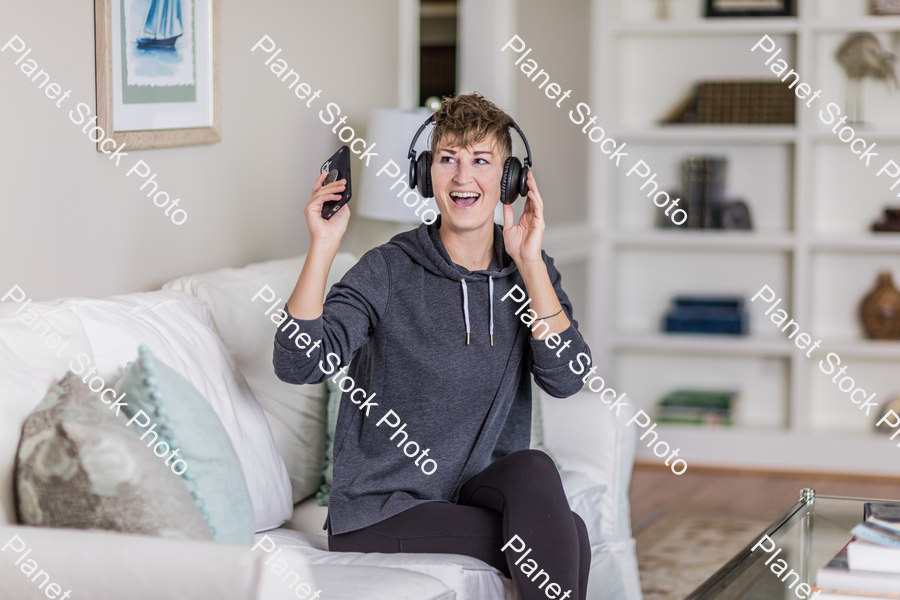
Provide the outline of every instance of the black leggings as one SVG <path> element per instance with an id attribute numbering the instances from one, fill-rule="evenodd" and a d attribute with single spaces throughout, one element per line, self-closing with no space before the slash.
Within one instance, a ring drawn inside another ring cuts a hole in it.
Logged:
<path id="1" fill-rule="evenodd" d="M 520 600 L 552 599 L 585 600 L 591 557 L 587 529 L 582 519 L 569 509 L 560 478 L 553 461 L 545 453 L 534 450 L 522 450 L 503 457 L 463 484 L 457 504 L 437 502 L 421 504 L 366 528 L 338 535 L 329 534 L 329 550 L 345 552 L 413 553 L 447 553 L 471 556 L 482 560 L 512 578 Z M 512 540 L 512 544 L 502 553 L 501 548 Z"/>

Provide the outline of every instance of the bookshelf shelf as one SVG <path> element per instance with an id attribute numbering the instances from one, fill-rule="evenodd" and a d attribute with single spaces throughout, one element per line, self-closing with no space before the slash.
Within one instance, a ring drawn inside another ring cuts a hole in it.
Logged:
<path id="1" fill-rule="evenodd" d="M 878 142 L 884 144 L 900 144 L 900 129 L 896 128 L 879 130 L 868 130 L 864 128 L 858 128 L 858 136 L 869 142 Z M 847 145 L 839 139 L 836 134 L 823 126 L 821 129 L 816 129 L 809 136 L 812 141 L 817 143 L 824 144 Z"/>
<path id="2" fill-rule="evenodd" d="M 709 466 L 732 467 L 739 464 L 748 468 L 828 472 L 841 471 L 849 473 L 895 473 L 893 452 L 900 451 L 887 437 L 869 433 L 844 433 L 828 431 L 808 431 L 802 432 L 780 428 L 729 427 L 717 428 L 696 427 L 677 425 L 661 425 L 656 428 L 662 438 L 672 447 L 681 449 L 680 457 L 684 457 L 688 464 L 704 464 Z M 639 440 L 637 444 L 637 460 L 656 465 L 658 460 L 653 454 L 652 450 Z M 822 457 L 821 465 L 811 466 L 804 453 L 798 451 L 798 444 L 803 444 L 813 454 Z"/>
<path id="3" fill-rule="evenodd" d="M 892 341 L 860 340 L 843 340 L 837 339 L 823 342 L 823 347 L 816 350 L 812 353 L 811 357 L 822 359 L 829 352 L 834 352 L 843 358 L 856 359 L 887 360 L 900 360 L 900 342 Z"/>
<path id="4" fill-rule="evenodd" d="M 689 143 L 733 144 L 788 144 L 797 142 L 798 134 L 795 127 L 774 125 L 742 126 L 690 125 L 664 125 L 656 128 L 640 129 L 627 129 L 613 132 L 612 136 L 634 143 L 684 144 Z"/>
<path id="5" fill-rule="evenodd" d="M 810 27 L 814 32 L 831 33 L 847 33 L 857 31 L 887 32 L 900 30 L 900 17 L 896 16 L 873 16 L 869 17 L 860 17 L 843 20 L 814 20 L 810 22 Z"/>
<path id="6" fill-rule="evenodd" d="M 792 251 L 794 247 L 794 238 L 786 234 L 761 234 L 756 232 L 712 231 L 695 230 L 695 231 L 647 232 L 617 232 L 613 237 L 613 241 L 616 246 L 623 248 L 652 249 L 688 249 L 738 251 L 749 250 Z"/>
<path id="7" fill-rule="evenodd" d="M 741 34 L 792 33 L 798 30 L 798 21 L 794 18 L 762 18 L 730 19 L 722 18 L 711 20 L 691 20 L 667 22 L 625 22 L 613 24 L 610 28 L 612 33 L 620 36 L 631 35 L 660 35 L 683 36 L 702 35 L 717 36 L 733 34 Z"/>
<path id="8" fill-rule="evenodd" d="M 874 390 L 883 401 L 900 390 L 896 364 L 900 359 L 900 344 L 861 340 L 856 309 L 880 269 L 891 268 L 900 281 L 900 235 L 868 233 L 868 225 L 894 197 L 886 178 L 876 179 L 817 117 L 824 105 L 808 109 L 798 99 L 796 126 L 658 125 L 660 121 L 698 81 L 774 79 L 763 58 L 748 51 L 756 39 L 768 33 L 783 50 L 781 57 L 829 102 L 845 103 L 846 77 L 834 58 L 834 51 L 849 31 L 874 31 L 885 44 L 900 30 L 900 17 L 868 17 L 864 0 L 797 0 L 797 17 L 762 19 L 703 19 L 703 0 L 672 2 L 672 21 L 655 21 L 650 0 L 592 0 L 592 25 L 598 33 L 591 45 L 591 106 L 610 135 L 633 151 L 629 165 L 639 158 L 651 165 L 661 190 L 671 192 L 680 189 L 680 164 L 684 157 L 709 154 L 728 158 L 726 196 L 748 201 L 756 228 L 753 232 L 660 230 L 653 225 L 658 210 L 638 187 L 643 182 L 615 168 L 594 144 L 589 144 L 590 227 L 598 232 L 592 243 L 589 277 L 592 352 L 604 375 L 630 394 L 635 406 L 651 412 L 660 398 L 674 389 L 739 389 L 743 400 L 732 427 L 659 426 L 661 437 L 681 448 L 689 463 L 738 467 L 900 474 L 899 450 L 871 431 L 872 423 L 816 366 L 828 351 L 840 354 L 862 388 Z M 750 314 L 750 336 L 737 338 L 661 334 L 658 324 L 672 295 L 693 294 L 743 295 Z M 854 128 L 866 142 L 877 142 L 882 157 L 900 155 L 900 95 L 870 81 L 865 88 L 867 125 Z M 770 323 L 763 306 L 750 305 L 750 297 L 766 284 L 776 291 L 784 310 L 824 346 L 809 358 Z M 638 458 L 652 462 L 658 459 L 638 441 Z"/>
<path id="9" fill-rule="evenodd" d="M 642 335 L 623 335 L 619 334 L 611 340 L 611 345 L 618 351 L 631 351 L 725 355 L 732 356 L 759 356 L 786 357 L 790 356 L 792 344 L 780 339 L 763 339 L 748 337 L 735 337 L 703 335 L 664 335 L 660 334 Z"/>
<path id="10" fill-rule="evenodd" d="M 900 234 L 884 233 L 865 236 L 852 236 L 816 237 L 811 240 L 810 246 L 813 251 L 828 252 L 900 252 Z"/>

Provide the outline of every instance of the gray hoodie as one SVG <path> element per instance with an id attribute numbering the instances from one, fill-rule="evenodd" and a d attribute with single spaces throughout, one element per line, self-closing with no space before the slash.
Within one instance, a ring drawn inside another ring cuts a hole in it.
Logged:
<path id="1" fill-rule="evenodd" d="M 369 526 L 426 501 L 456 502 L 460 485 L 499 458 L 529 446 L 531 413 L 531 373 L 540 387 L 553 397 L 569 397 L 582 388 L 581 378 L 568 367 L 580 352 L 590 354 L 573 318 L 573 310 L 552 259 L 542 252 L 553 287 L 572 325 L 558 336 L 570 346 L 551 349 L 544 340 L 534 339 L 521 317 L 528 312 L 510 298 L 500 301 L 515 285 L 526 289 L 514 262 L 504 249 L 501 226 L 494 225 L 495 254 L 489 269 L 472 272 L 452 262 L 438 235 L 440 216 L 434 224 L 407 231 L 365 254 L 326 295 L 322 316 L 314 320 L 288 319 L 276 334 L 273 360 L 276 375 L 285 382 L 298 384 L 317 383 L 333 377 L 344 391 L 338 415 L 334 444 L 334 480 L 328 504 L 331 533 L 340 534 Z M 349 361 L 349 370 L 340 371 Z"/>

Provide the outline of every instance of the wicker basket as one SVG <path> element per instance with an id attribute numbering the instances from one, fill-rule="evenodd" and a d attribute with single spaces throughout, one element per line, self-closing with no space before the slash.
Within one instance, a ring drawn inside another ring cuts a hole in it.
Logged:
<path id="1" fill-rule="evenodd" d="M 665 123 L 728 124 L 794 124 L 796 98 L 793 90 L 780 81 L 706 81 L 697 84 L 689 97 L 674 107 L 661 122 Z"/>
<path id="2" fill-rule="evenodd" d="M 900 15 L 900 0 L 871 0 L 871 11 L 873 15 Z"/>

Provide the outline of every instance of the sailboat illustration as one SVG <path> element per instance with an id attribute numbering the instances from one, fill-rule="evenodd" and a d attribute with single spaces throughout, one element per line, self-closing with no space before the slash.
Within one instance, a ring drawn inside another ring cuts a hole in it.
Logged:
<path id="1" fill-rule="evenodd" d="M 174 50 L 175 42 L 183 33 L 181 6 L 181 0 L 151 0 L 144 28 L 145 37 L 139 38 L 137 44 L 139 49 L 153 49 Z"/>

